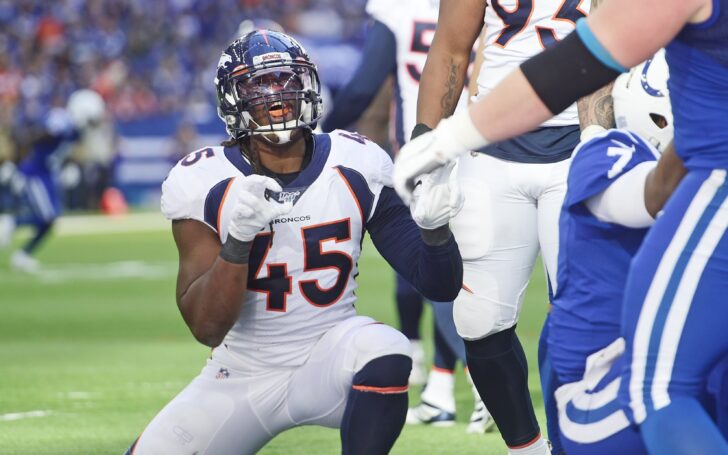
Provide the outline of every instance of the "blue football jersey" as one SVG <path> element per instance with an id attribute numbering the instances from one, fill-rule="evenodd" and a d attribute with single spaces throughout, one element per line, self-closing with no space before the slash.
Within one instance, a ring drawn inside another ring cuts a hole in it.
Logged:
<path id="1" fill-rule="evenodd" d="M 687 25 L 673 41 L 666 47 L 666 58 L 670 73 L 668 84 L 674 117 L 675 133 L 674 141 L 676 149 L 688 169 L 712 169 L 717 168 L 728 169 L 728 76 L 728 0 L 713 0 L 712 16 L 703 23 Z"/>
<path id="2" fill-rule="evenodd" d="M 30 152 L 20 165 L 20 169 L 27 174 L 42 175 L 57 171 L 65 158 L 70 152 L 70 142 L 78 138 L 79 133 L 72 124 L 70 116 L 65 109 L 53 108 L 40 120 L 40 127 L 46 136 L 34 144 Z"/>
<path id="3" fill-rule="evenodd" d="M 603 191 L 619 177 L 644 161 L 656 161 L 660 154 L 647 142 L 635 134 L 622 130 L 611 130 L 580 145 L 577 149 L 570 168 L 567 183 L 567 191 L 560 218 L 560 237 L 558 267 L 558 289 L 553 302 L 554 306 L 571 313 L 586 325 L 614 327 L 616 334 L 620 323 L 620 310 L 624 285 L 626 281 L 630 262 L 640 245 L 648 229 L 635 229 L 600 221 L 589 211 L 584 202 Z"/>

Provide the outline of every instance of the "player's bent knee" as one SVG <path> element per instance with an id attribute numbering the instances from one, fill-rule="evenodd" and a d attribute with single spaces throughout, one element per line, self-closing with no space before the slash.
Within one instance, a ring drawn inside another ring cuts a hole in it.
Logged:
<path id="1" fill-rule="evenodd" d="M 353 371 L 357 372 L 363 368 L 368 363 L 377 358 L 390 355 L 400 355 L 409 358 L 411 355 L 411 343 L 402 333 L 384 324 L 374 323 L 362 327 L 358 329 L 353 341 L 352 347 L 356 356 L 354 360 Z"/>
<path id="2" fill-rule="evenodd" d="M 494 307 L 493 303 L 466 291 L 462 290 L 455 301 L 453 309 L 453 317 L 458 334 L 466 340 L 475 340 L 483 338 L 499 331 L 497 326 L 498 322 L 497 312 Z"/>
<path id="3" fill-rule="evenodd" d="M 354 375 L 352 389 L 363 392 L 369 392 L 385 394 L 400 393 L 407 392 L 410 371 L 412 366 L 412 361 L 410 357 L 400 354 L 391 354 L 373 359 Z"/>

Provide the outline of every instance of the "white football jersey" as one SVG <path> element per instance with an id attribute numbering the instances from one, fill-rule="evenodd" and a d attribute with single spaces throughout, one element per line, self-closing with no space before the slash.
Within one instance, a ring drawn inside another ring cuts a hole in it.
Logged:
<path id="1" fill-rule="evenodd" d="M 372 216 L 382 188 L 391 185 L 392 161 L 380 147 L 355 133 L 337 130 L 329 134 L 314 135 L 315 149 L 311 161 L 298 177 L 273 198 L 295 201 L 293 209 L 287 214 L 272 221 L 272 230 L 266 228 L 256 237 L 251 251 L 248 288 L 239 318 L 224 340 L 224 344 L 246 364 L 252 367 L 297 366 L 304 363 L 317 340 L 335 324 L 355 314 L 357 264 L 366 223 Z M 167 219 L 193 219 L 204 223 L 217 233 L 222 243 L 226 240 L 237 183 L 252 173 L 249 163 L 236 148 L 211 147 L 191 153 L 174 167 L 163 185 L 162 210 Z"/>
<path id="2" fill-rule="evenodd" d="M 489 92 L 503 79 L 528 58 L 538 53 L 557 40 L 562 39 L 574 30 L 576 20 L 587 15 L 591 5 L 591 0 L 488 0 L 484 21 L 486 28 L 486 45 L 484 51 L 484 62 L 478 77 L 479 98 Z M 563 112 L 543 124 L 545 126 L 556 126 L 577 125 L 579 120 L 575 103 Z"/>
<path id="3" fill-rule="evenodd" d="M 439 0 L 368 0 L 366 7 L 367 13 L 390 29 L 395 36 L 396 47 L 397 72 L 395 94 L 396 121 L 394 135 L 397 145 L 401 146 L 408 142 L 412 131 L 416 123 L 417 103 L 420 79 L 434 35 L 438 18 Z M 458 109 L 467 105 L 467 83 L 465 85 Z"/>

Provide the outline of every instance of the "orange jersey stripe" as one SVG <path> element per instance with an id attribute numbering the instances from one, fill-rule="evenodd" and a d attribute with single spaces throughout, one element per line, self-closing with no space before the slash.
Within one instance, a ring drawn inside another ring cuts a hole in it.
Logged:
<path id="1" fill-rule="evenodd" d="M 516 446 L 507 446 L 511 449 L 517 449 L 524 448 L 531 445 L 536 442 L 541 438 L 541 436 L 540 432 L 539 432 L 536 437 L 535 437 L 530 441 L 524 444 Z"/>
<path id="2" fill-rule="evenodd" d="M 358 199 L 353 189 L 346 178 L 338 167 L 335 167 L 336 170 L 346 185 L 356 204 L 358 208 L 361 217 L 362 225 L 366 223 L 365 215 Z"/>
<path id="3" fill-rule="evenodd" d="M 433 366 L 431 370 L 435 371 L 448 374 L 454 374 L 454 370 Z"/>
<path id="4" fill-rule="evenodd" d="M 226 188 L 220 203 L 218 210 L 217 225 L 219 238 L 222 242 L 222 233 L 221 220 L 223 209 L 224 204 L 227 197 L 230 189 L 232 185 L 235 180 L 235 177 L 233 177 L 228 184 Z"/>
<path id="5" fill-rule="evenodd" d="M 385 394 L 406 393 L 408 390 L 408 386 L 394 387 L 382 387 L 370 386 L 358 385 L 354 385 L 351 387 L 355 390 L 365 392 L 372 392 L 376 393 Z"/>

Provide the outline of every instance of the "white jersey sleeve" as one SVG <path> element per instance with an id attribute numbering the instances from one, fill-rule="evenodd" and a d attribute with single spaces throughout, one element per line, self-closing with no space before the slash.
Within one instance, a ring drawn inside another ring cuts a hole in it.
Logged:
<path id="1" fill-rule="evenodd" d="M 204 223 L 217 232 L 218 217 L 214 216 L 217 212 L 212 213 L 206 205 L 210 202 L 211 198 L 227 188 L 227 184 L 235 177 L 241 175 L 225 157 L 223 147 L 207 147 L 191 153 L 177 163 L 162 184 L 161 211 L 168 220 L 193 219 Z"/>
<path id="2" fill-rule="evenodd" d="M 394 32 L 397 30 L 397 21 L 400 15 L 401 6 L 400 2 L 394 2 L 387 0 L 369 0 L 366 5 L 365 9 L 368 15 L 387 26 L 391 30 Z"/>
<path id="3" fill-rule="evenodd" d="M 190 219 L 195 219 L 194 215 L 203 212 L 198 206 L 200 202 L 198 197 L 195 202 L 194 195 L 188 191 L 183 183 L 185 171 L 178 164 L 172 169 L 162 185 L 161 210 L 164 216 L 169 220 Z"/>

